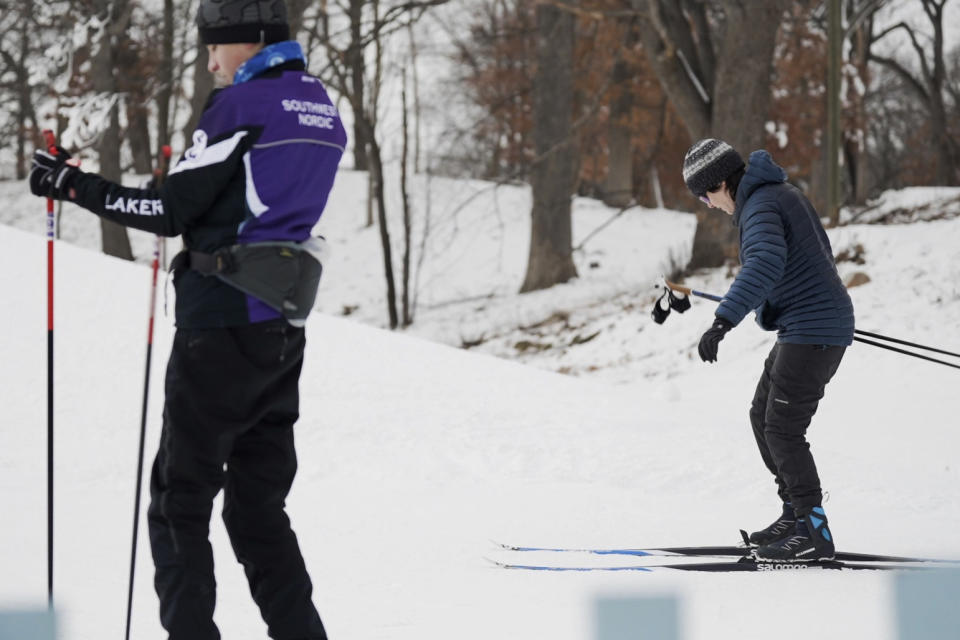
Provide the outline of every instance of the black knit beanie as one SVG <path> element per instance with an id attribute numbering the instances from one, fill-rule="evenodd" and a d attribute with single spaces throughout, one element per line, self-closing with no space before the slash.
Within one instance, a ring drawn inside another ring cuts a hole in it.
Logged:
<path id="1" fill-rule="evenodd" d="M 284 0 L 201 0 L 196 19 L 201 43 L 206 44 L 261 43 L 268 44 L 284 41 L 290 39 L 290 33 Z"/>
<path id="2" fill-rule="evenodd" d="M 698 197 L 704 196 L 708 190 L 713 188 L 744 166 L 744 162 L 738 152 L 725 141 L 709 138 L 697 141 L 686 153 L 683 164 L 683 177 L 686 184 L 692 193 Z"/>

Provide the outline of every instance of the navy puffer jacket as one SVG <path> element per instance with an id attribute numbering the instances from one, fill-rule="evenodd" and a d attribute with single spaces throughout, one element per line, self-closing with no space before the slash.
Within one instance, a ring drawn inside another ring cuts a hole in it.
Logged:
<path id="1" fill-rule="evenodd" d="M 757 321 L 765 330 L 778 330 L 778 342 L 788 343 L 836 345 L 848 346 L 853 342 L 854 314 L 851 300 L 837 272 L 830 243 L 817 214 L 810 202 L 796 187 L 786 183 L 787 175 L 766 150 L 752 152 L 736 195 L 736 206 L 733 221 L 739 228 L 741 269 L 715 313 L 736 325 L 752 310 L 756 311 Z"/>

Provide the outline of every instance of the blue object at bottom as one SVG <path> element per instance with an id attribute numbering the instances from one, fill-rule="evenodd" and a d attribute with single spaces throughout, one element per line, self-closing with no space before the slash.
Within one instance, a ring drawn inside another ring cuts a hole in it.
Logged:
<path id="1" fill-rule="evenodd" d="M 679 622 L 678 603 L 675 597 L 668 596 L 638 597 L 608 597 L 598 598 L 595 602 L 595 631 L 594 640 L 677 640 L 679 636 Z"/>
<path id="2" fill-rule="evenodd" d="M 47 609 L 39 609 L 35 610 L 0 611 L 0 640 L 56 640 L 56 621 L 54 612 Z"/>

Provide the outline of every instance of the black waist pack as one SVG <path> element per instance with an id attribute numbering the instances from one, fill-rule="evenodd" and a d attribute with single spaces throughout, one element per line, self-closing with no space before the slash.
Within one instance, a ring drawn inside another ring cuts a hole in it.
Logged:
<path id="1" fill-rule="evenodd" d="M 184 250 L 174 258 L 170 269 L 188 267 L 206 276 L 212 275 L 241 291 L 255 297 L 282 314 L 292 326 L 302 327 L 314 305 L 322 272 L 322 260 L 326 252 L 326 244 L 323 238 L 311 238 L 305 242 L 263 242 L 233 245 L 221 248 L 211 254 L 190 250 Z"/>

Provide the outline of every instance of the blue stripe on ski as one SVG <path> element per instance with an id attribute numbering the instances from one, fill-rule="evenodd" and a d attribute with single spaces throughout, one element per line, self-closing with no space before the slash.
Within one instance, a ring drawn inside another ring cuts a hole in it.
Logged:
<path id="1" fill-rule="evenodd" d="M 566 566 L 556 567 L 536 565 L 528 565 L 506 564 L 491 560 L 489 561 L 499 567 L 507 569 L 512 569 L 534 571 L 571 572 L 612 571 L 637 571 L 650 572 L 655 569 L 651 567 L 631 566 L 607 567 L 586 567 Z"/>
<path id="2" fill-rule="evenodd" d="M 524 552 L 584 553 L 599 555 L 614 555 L 644 557 L 663 556 L 713 556 L 738 557 L 750 554 L 752 548 L 734 545 L 711 547 L 674 547 L 652 548 L 583 548 L 516 546 L 495 542 L 495 544 L 505 550 Z"/>
<path id="3" fill-rule="evenodd" d="M 642 556 L 653 556 L 658 554 L 648 551 L 640 549 L 587 549 L 565 548 L 529 547 L 516 547 L 505 545 L 501 545 L 505 550 L 528 552 L 547 552 L 570 553 L 576 552 L 600 555 L 619 555 Z M 749 549 L 744 549 L 745 554 L 749 552 Z"/>

